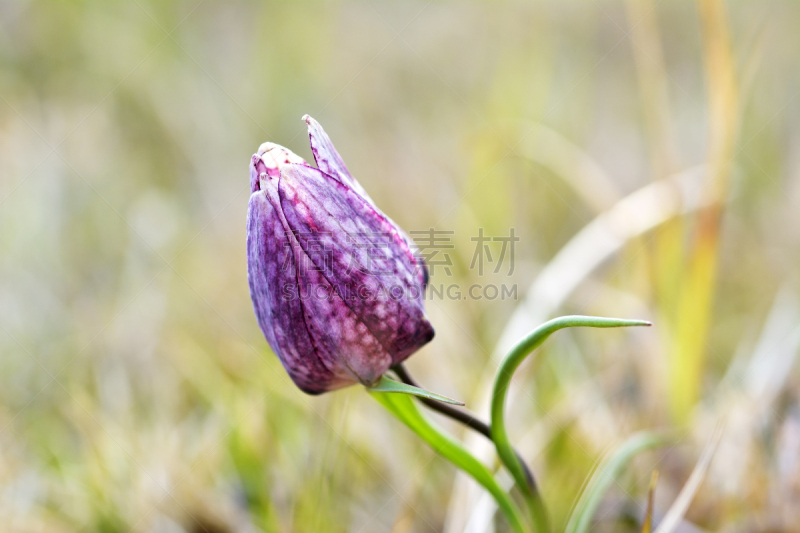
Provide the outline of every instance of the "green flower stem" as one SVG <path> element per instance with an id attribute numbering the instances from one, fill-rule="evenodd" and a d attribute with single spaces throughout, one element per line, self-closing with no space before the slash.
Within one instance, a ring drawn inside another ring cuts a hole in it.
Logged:
<path id="1" fill-rule="evenodd" d="M 486 489 L 495 499 L 499 507 L 506 516 L 512 528 L 515 533 L 527 533 L 520 510 L 510 497 L 496 481 L 491 471 L 457 442 L 436 427 L 422 415 L 411 397 L 405 394 L 401 394 L 369 391 L 371 395 L 389 411 L 425 441 L 437 452 L 468 474 Z"/>
<path id="2" fill-rule="evenodd" d="M 488 424 L 485 423 L 466 411 L 457 409 L 436 400 L 419 395 L 419 400 L 430 409 L 459 422 L 484 436 L 491 441 L 491 430 Z M 399 363 L 390 369 L 395 372 L 402 382 L 414 387 L 420 388 L 403 364 Z M 522 466 L 525 470 L 525 476 L 528 484 L 534 492 L 538 491 L 535 479 L 529 468 L 524 462 L 519 453 L 517 453 L 518 458 Z"/>
<path id="3" fill-rule="evenodd" d="M 652 324 L 646 321 L 617 319 L 583 316 L 565 316 L 548 321 L 537 328 L 514 347 L 504 359 L 496 376 L 492 393 L 491 416 L 491 434 L 498 454 L 501 460 L 511 473 L 517 485 L 528 503 L 534 524 L 540 533 L 545 533 L 548 529 L 545 507 L 541 495 L 532 491 L 527 483 L 524 469 L 511 445 L 506 428 L 504 418 L 505 403 L 508 389 L 514 372 L 526 357 L 546 340 L 551 334 L 560 329 L 570 327 L 598 327 L 603 328 L 633 326 L 648 326 Z"/>

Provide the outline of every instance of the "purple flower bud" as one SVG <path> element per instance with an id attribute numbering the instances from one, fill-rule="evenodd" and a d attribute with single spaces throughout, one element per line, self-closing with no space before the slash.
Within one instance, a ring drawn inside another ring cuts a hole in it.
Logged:
<path id="1" fill-rule="evenodd" d="M 377 207 L 350 173 L 322 127 L 306 114 L 312 151 L 318 168 L 312 167 L 291 151 L 273 143 L 263 143 L 250 164 L 251 193 L 247 225 L 248 279 L 256 316 L 265 337 L 297 386 L 307 393 L 317 394 L 359 382 L 371 386 L 393 365 L 399 363 L 432 339 L 435 333 L 424 312 L 424 291 L 429 275 L 422 259 L 414 253 L 410 238 Z"/>

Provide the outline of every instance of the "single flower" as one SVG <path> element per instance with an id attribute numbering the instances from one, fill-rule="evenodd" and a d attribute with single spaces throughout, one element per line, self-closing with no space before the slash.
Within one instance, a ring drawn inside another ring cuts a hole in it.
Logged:
<path id="1" fill-rule="evenodd" d="M 247 224 L 248 281 L 255 312 L 264 336 L 296 385 L 306 393 L 316 394 L 354 384 L 374 385 L 390 367 L 404 360 L 432 339 L 435 333 L 424 312 L 424 293 L 428 272 L 405 232 L 379 210 L 349 171 L 324 130 L 312 117 L 305 115 L 311 146 L 317 169 L 283 146 L 268 142 L 261 145 L 250 164 L 251 193 Z"/>

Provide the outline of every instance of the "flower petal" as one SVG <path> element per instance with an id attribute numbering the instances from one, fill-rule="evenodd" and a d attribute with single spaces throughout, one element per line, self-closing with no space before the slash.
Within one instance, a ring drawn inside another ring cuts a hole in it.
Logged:
<path id="1" fill-rule="evenodd" d="M 336 361 L 330 352 L 317 349 L 313 339 L 303 324 L 305 315 L 294 270 L 294 253 L 280 214 L 270 202 L 267 191 L 261 191 L 251 195 L 248 211 L 247 233 L 248 279 L 255 312 L 260 326 L 268 342 L 297 386 L 307 393 L 315 394 L 350 384 L 354 380 L 338 374 Z"/>
<path id="2" fill-rule="evenodd" d="M 304 115 L 303 120 L 308 124 L 308 131 L 312 152 L 318 168 L 323 172 L 333 177 L 342 183 L 352 188 L 360 195 L 371 204 L 375 204 L 361 185 L 352 175 L 347 168 L 344 162 L 325 131 L 317 121 L 308 115 Z"/>
<path id="3" fill-rule="evenodd" d="M 434 332 L 424 313 L 422 276 L 419 270 L 418 260 L 397 227 L 364 198 L 339 180 L 319 170 L 303 165 L 292 164 L 284 167 L 278 186 L 280 205 L 287 224 L 302 249 L 344 302 L 392 357 L 394 363 L 401 361 L 433 338 Z"/>
<path id="4" fill-rule="evenodd" d="M 378 208 L 362 186 L 350 173 L 341 157 L 327 134 L 319 123 L 308 115 L 304 115 L 303 120 L 307 123 L 311 149 L 319 170 L 331 176 L 343 184 L 352 188 L 378 212 L 392 224 L 410 249 L 414 249 L 415 245 L 412 239 L 396 224 L 383 213 Z M 423 258 L 415 251 L 414 255 L 418 271 L 423 287 L 427 286 L 429 279 L 428 270 Z"/>

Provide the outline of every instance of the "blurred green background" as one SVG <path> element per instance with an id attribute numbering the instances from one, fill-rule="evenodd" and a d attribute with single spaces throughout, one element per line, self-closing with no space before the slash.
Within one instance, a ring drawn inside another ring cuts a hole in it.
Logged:
<path id="1" fill-rule="evenodd" d="M 483 494 L 379 407 L 359 386 L 311 398 L 295 389 L 262 337 L 253 314 L 246 281 L 245 238 L 249 158 L 262 141 L 274 141 L 310 159 L 303 113 L 321 121 L 352 171 L 384 211 L 407 230 L 453 230 L 452 277 L 437 268 L 433 284 L 516 284 L 519 300 L 431 300 L 427 306 L 438 337 L 408 362 L 421 383 L 486 415 L 486 391 L 508 340 L 556 314 L 576 313 L 653 319 L 649 331 L 561 331 L 517 377 L 508 415 L 511 436 L 537 473 L 557 529 L 562 529 L 585 481 L 601 457 L 638 429 L 661 429 L 676 436 L 670 445 L 637 458 L 607 493 L 596 516 L 598 531 L 639 531 L 652 470 L 660 470 L 654 515 L 663 516 L 680 491 L 720 422 L 726 431 L 678 531 L 797 531 L 800 520 L 800 401 L 795 360 L 800 344 L 798 274 L 800 247 L 800 4 L 789 2 L 597 2 L 1 2 L 0 7 L 0 521 L 8 531 L 309 532 L 507 531 Z M 470 270 L 478 228 L 490 235 L 518 234 L 513 274 Z M 469 446 L 493 465 L 496 458 L 477 437 L 467 437 Z M 463 429 L 438 421 L 463 438 Z"/>

